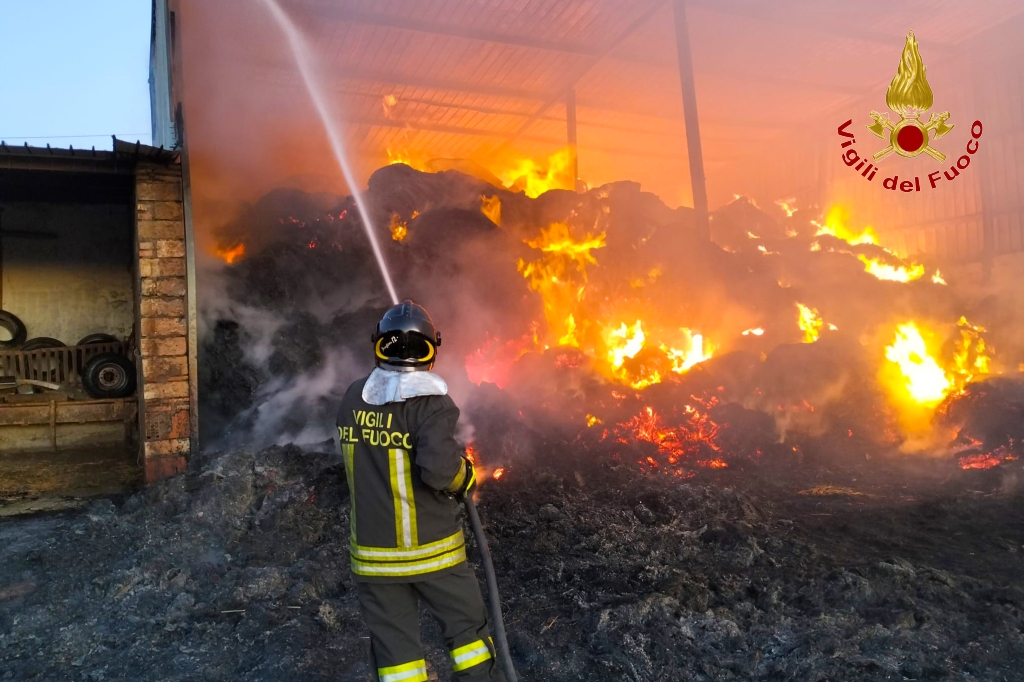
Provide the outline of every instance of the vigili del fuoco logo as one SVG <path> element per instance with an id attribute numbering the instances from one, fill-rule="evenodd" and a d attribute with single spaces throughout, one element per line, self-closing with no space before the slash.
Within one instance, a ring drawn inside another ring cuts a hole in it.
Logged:
<path id="1" fill-rule="evenodd" d="M 887 141 L 887 145 L 874 153 L 870 162 L 859 154 L 853 146 L 857 141 L 854 134 L 847 130 L 853 123 L 852 118 L 838 127 L 838 135 L 846 140 L 841 142 L 843 162 L 869 181 L 873 181 L 879 169 L 874 163 L 894 153 L 910 159 L 925 154 L 941 164 L 946 161 L 947 156 L 932 144 L 949 133 L 956 126 L 949 124 L 950 112 L 932 113 L 926 123 L 920 119 L 933 106 L 933 93 L 927 81 L 926 70 L 914 32 L 909 31 L 896 75 L 888 87 L 885 100 L 888 108 L 900 117 L 898 121 L 891 121 L 888 113 L 869 112 L 873 123 L 864 127 L 877 137 Z M 937 170 L 927 174 L 928 183 L 934 190 L 943 179 L 952 181 L 968 168 L 972 157 L 978 150 L 983 124 L 976 120 L 971 127 L 971 138 L 966 145 L 966 152 L 950 165 L 948 170 Z M 900 180 L 898 174 L 883 178 L 882 184 L 885 189 L 906 192 L 922 191 L 920 177 Z"/>

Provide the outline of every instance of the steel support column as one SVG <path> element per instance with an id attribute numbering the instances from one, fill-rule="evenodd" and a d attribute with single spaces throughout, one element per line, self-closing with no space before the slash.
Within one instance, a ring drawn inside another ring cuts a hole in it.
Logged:
<path id="1" fill-rule="evenodd" d="M 696 229 L 698 234 L 705 239 L 710 240 L 710 230 L 706 186 L 702 155 L 691 52 L 684 0 L 673 0 L 673 7 L 682 98 L 684 107 L 685 125 Z"/>

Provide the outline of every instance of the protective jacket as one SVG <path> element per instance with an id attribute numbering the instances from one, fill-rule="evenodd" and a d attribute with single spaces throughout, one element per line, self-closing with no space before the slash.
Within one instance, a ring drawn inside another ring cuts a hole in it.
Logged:
<path id="1" fill-rule="evenodd" d="M 396 401 L 372 405 L 365 397 L 374 395 L 374 383 L 364 392 L 369 377 L 351 384 L 343 399 L 337 421 L 351 503 L 351 569 L 357 582 L 414 582 L 429 579 L 466 561 L 465 542 L 458 503 L 446 490 L 456 490 L 466 477 L 464 450 L 453 437 L 460 411 L 448 395 L 390 396 Z"/>

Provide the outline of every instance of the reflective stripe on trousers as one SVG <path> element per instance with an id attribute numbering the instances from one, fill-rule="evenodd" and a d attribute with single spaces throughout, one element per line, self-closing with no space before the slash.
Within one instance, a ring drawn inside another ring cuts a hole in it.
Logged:
<path id="1" fill-rule="evenodd" d="M 451 653 L 452 667 L 454 672 L 458 672 L 463 671 L 492 659 L 492 655 L 491 650 L 482 639 L 452 650 Z"/>
<path id="2" fill-rule="evenodd" d="M 423 682 L 428 680 L 425 659 L 420 659 L 402 665 L 378 668 L 378 676 L 379 682 Z"/>

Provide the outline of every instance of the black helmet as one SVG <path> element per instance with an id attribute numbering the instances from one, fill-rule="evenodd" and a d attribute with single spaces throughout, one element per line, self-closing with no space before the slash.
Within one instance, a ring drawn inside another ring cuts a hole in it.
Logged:
<path id="1" fill-rule="evenodd" d="M 430 370 L 435 362 L 437 349 L 441 344 L 441 335 L 435 328 L 430 316 L 423 307 L 408 299 L 386 311 L 371 339 L 374 344 L 376 366 L 381 368 L 398 371 Z"/>

